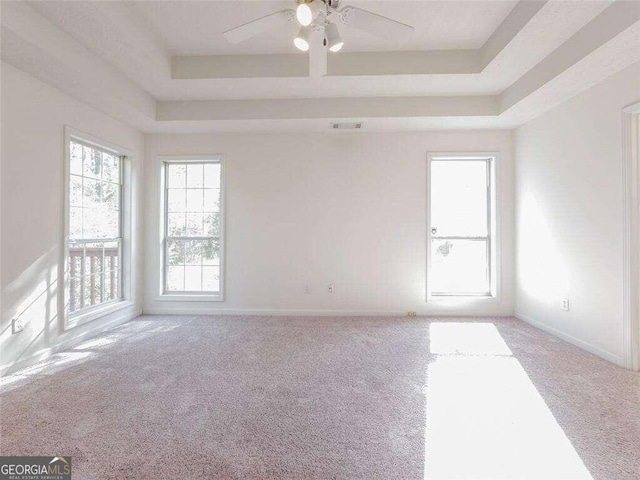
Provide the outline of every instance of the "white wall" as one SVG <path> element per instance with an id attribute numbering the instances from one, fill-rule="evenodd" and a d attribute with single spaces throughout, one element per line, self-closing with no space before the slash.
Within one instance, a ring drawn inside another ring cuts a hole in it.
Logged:
<path id="1" fill-rule="evenodd" d="M 531 322 L 616 363 L 622 363 L 623 247 L 623 212 L 624 204 L 621 112 L 623 107 L 640 100 L 640 65 L 636 64 L 518 129 L 515 136 L 516 177 L 516 262 L 517 268 L 516 314 L 519 318 Z M 560 305 L 562 297 L 570 299 L 570 312 L 561 311 Z"/>
<path id="2" fill-rule="evenodd" d="M 144 136 L 139 132 L 122 124 L 3 62 L 1 84 L 2 103 L 1 148 L 2 175 L 1 182 L 1 244 L 2 268 L 0 278 L 2 305 L 0 325 L 0 374 L 16 363 L 43 356 L 82 337 L 113 323 L 131 318 L 140 312 L 142 259 L 139 253 L 135 254 L 137 271 L 134 281 L 134 306 L 110 316 L 64 331 L 57 314 L 58 296 L 58 272 L 62 250 L 63 232 L 64 166 L 64 126 L 68 125 L 89 134 L 134 151 L 133 168 L 133 195 L 140 200 L 143 192 L 138 183 L 142 175 L 144 144 Z M 25 331 L 12 336 L 10 320 L 19 314 L 25 323 Z M 134 234 L 141 238 L 141 218 L 134 208 L 133 220 Z"/>
<path id="3" fill-rule="evenodd" d="M 512 239 L 512 143 L 510 131 L 467 132 L 400 133 L 379 134 L 330 132 L 325 134 L 303 134 L 153 135 L 146 138 L 146 202 L 145 313 L 173 313 L 375 314 L 416 312 L 420 314 L 481 315 L 509 315 L 513 314 Z M 497 300 L 480 299 L 426 304 L 425 299 L 427 155 L 429 151 L 498 152 L 501 232 L 501 298 Z M 226 300 L 218 303 L 164 301 L 159 299 L 160 282 L 159 219 L 161 154 L 214 154 L 224 154 L 226 164 Z M 312 294 L 303 294 L 305 284 L 311 284 Z M 329 283 L 335 286 L 335 294 L 325 292 Z"/>

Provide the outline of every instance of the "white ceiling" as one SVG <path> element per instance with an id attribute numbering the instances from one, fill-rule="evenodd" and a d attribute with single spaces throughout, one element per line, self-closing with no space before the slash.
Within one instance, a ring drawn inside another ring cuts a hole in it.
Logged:
<path id="1" fill-rule="evenodd" d="M 347 44 L 342 52 L 330 55 L 328 76 L 310 79 L 306 54 L 291 48 L 290 40 L 297 27 L 289 25 L 236 46 L 228 44 L 220 32 L 279 9 L 292 7 L 293 1 L 154 1 L 0 1 L 2 32 L 2 60 L 145 132 L 319 130 L 335 119 L 368 119 L 367 125 L 378 130 L 420 130 L 442 128 L 509 128 L 517 126 L 631 64 L 640 61 L 640 0 L 539 0 L 353 1 L 349 3 L 415 26 L 416 31 L 409 43 L 400 47 L 345 26 L 340 27 Z"/>
<path id="2" fill-rule="evenodd" d="M 134 1 L 135 5 L 141 15 L 158 34 L 171 53 L 175 55 L 249 54 L 288 53 L 297 52 L 291 41 L 299 26 L 291 24 L 269 33 L 262 34 L 238 45 L 228 44 L 221 35 L 224 31 L 277 11 L 295 7 L 295 0 L 225 1 Z M 514 7 L 518 0 L 492 1 L 473 0 L 461 1 L 444 0 L 434 1 L 381 1 L 343 0 L 342 5 L 353 5 L 413 26 L 416 30 L 410 41 L 400 47 L 404 50 L 474 49 L 481 47 Z M 374 51 L 397 50 L 399 46 L 352 28 L 340 26 L 341 34 L 345 41 L 345 51 Z"/>

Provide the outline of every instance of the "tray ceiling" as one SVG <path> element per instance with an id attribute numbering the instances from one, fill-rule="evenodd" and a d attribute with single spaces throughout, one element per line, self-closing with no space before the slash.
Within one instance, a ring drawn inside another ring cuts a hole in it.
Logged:
<path id="1" fill-rule="evenodd" d="M 168 49 L 175 55 L 252 54 L 285 53 L 297 53 L 291 41 L 299 26 L 292 24 L 259 36 L 237 45 L 228 44 L 221 36 L 221 32 L 282 9 L 292 8 L 296 2 L 261 0 L 257 1 L 214 1 L 210 2 L 194 1 L 136 1 L 135 6 L 141 15 L 158 34 Z M 342 1 L 343 5 L 354 5 L 414 26 L 416 30 L 412 38 L 402 49 L 409 50 L 471 49 L 480 48 L 507 16 L 516 4 L 518 0 L 493 1 L 370 1 Z M 345 42 L 345 51 L 373 51 L 396 50 L 400 47 L 355 29 L 345 27 L 340 29 Z"/>
<path id="2" fill-rule="evenodd" d="M 291 5 L 289 1 L 23 1 L 1 1 L 2 60 L 145 132 L 319 130 L 334 120 L 363 120 L 380 130 L 412 130 L 446 128 L 513 128 L 640 60 L 640 2 L 623 0 L 590 0 L 354 1 L 347 2 L 413 25 L 417 29 L 408 44 L 399 47 L 348 27 L 340 27 L 347 44 L 342 52 L 329 55 L 328 76 L 309 78 L 307 55 L 290 46 L 294 24 L 238 45 L 228 44 L 220 34 L 231 27 Z"/>

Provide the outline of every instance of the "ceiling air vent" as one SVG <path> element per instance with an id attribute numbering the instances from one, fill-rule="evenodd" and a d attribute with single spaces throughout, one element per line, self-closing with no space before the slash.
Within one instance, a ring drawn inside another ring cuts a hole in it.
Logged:
<path id="1" fill-rule="evenodd" d="M 332 129 L 346 130 L 353 129 L 361 129 L 364 123 L 360 122 L 334 122 L 330 124 L 330 125 Z"/>

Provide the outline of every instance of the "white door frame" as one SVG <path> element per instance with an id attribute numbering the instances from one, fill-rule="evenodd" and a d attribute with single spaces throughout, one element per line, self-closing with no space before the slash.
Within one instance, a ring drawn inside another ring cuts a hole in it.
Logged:
<path id="1" fill-rule="evenodd" d="M 623 265 L 624 273 L 623 342 L 624 366 L 629 369 L 640 372 L 640 101 L 623 109 L 622 116 L 623 138 L 623 174 L 625 198 L 624 225 L 624 250 Z"/>

